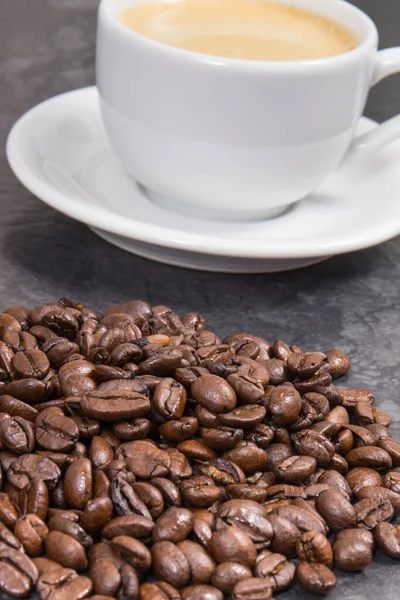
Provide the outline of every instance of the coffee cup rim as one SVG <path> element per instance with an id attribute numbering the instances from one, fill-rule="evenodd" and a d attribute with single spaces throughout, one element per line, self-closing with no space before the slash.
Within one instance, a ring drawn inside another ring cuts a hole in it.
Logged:
<path id="1" fill-rule="evenodd" d="M 307 69 L 313 69 L 335 67 L 357 60 L 366 51 L 378 48 L 378 32 L 375 24 L 371 18 L 363 11 L 346 0 L 324 0 L 324 5 L 338 6 L 338 10 L 346 11 L 348 15 L 354 15 L 365 30 L 362 41 L 354 48 L 341 54 L 322 58 L 301 60 L 258 60 L 231 58 L 191 51 L 173 46 L 154 40 L 131 29 L 122 23 L 118 17 L 122 9 L 138 3 L 131 0 L 101 0 L 99 7 L 99 20 L 106 21 L 116 34 L 123 36 L 128 43 L 139 44 L 149 51 L 160 53 L 171 59 L 237 70 L 254 71 L 281 71 L 285 73 Z M 317 13 L 310 6 L 316 0 L 273 0 L 271 1 L 302 7 Z M 334 16 L 330 18 L 353 31 L 352 27 L 338 17 Z"/>

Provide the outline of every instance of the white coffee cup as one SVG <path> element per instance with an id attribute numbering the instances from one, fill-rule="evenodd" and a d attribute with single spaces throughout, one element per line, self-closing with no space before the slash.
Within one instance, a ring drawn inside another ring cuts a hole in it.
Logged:
<path id="1" fill-rule="evenodd" d="M 350 29 L 359 41 L 355 49 L 343 54 L 317 60 L 299 61 L 256 61 L 232 59 L 191 52 L 154 41 L 131 30 L 118 21 L 121 11 L 138 0 L 102 0 L 99 10 L 97 48 L 97 81 L 103 118 L 110 140 L 126 171 L 144 187 L 152 200 L 171 210 L 211 219 L 244 220 L 268 218 L 276 215 L 311 192 L 344 161 L 362 152 L 374 150 L 400 136 L 400 116 L 393 118 L 361 138 L 354 139 L 356 125 L 363 111 L 370 88 L 381 79 L 400 70 L 400 47 L 377 52 L 378 33 L 372 20 L 356 7 L 342 0 L 280 0 L 327 16 Z"/>

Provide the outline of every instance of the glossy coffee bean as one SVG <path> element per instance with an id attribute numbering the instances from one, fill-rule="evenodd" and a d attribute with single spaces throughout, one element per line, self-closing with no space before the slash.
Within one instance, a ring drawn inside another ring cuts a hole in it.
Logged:
<path id="1" fill-rule="evenodd" d="M 311 593 L 317 595 L 325 595 L 336 586 L 337 580 L 335 574 L 324 564 L 320 564 L 316 562 L 309 563 L 307 562 L 300 562 L 297 568 L 297 578 L 302 588 Z"/>

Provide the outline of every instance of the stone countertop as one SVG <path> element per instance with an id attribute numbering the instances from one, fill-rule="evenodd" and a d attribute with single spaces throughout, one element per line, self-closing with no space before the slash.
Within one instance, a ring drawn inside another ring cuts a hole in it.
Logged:
<path id="1" fill-rule="evenodd" d="M 197 309 L 205 315 L 211 328 L 223 335 L 233 331 L 248 331 L 273 339 L 279 337 L 308 349 L 338 347 L 352 355 L 353 367 L 347 381 L 347 385 L 366 387 L 376 394 L 377 403 L 392 415 L 392 429 L 400 435 L 400 321 L 399 302 L 400 280 L 400 237 L 373 249 L 334 258 L 313 268 L 282 274 L 245 276 L 204 273 L 165 266 L 132 256 L 102 241 L 84 226 L 54 211 L 35 198 L 18 183 L 6 164 L 4 149 L 6 134 L 17 117 L 30 107 L 50 96 L 93 83 L 96 0 L 0 0 L 0 12 L 3 26 L 0 38 L 0 70 L 2 83 L 0 109 L 0 309 L 15 302 L 31 306 L 66 295 L 100 310 L 110 304 L 140 297 L 154 304 L 169 304 L 179 313 Z M 353 575 L 339 574 L 338 588 L 328 597 L 332 600 L 398 600 L 400 596 L 400 569 L 398 564 L 377 552 L 375 563 L 362 573 Z M 357 4 L 375 19 L 381 34 L 381 46 L 400 44 L 400 5 L 398 0 L 356 0 Z M 393 77 L 378 85 L 371 93 L 366 115 L 379 121 L 394 115 L 400 108 L 400 78 Z M 309 600 L 313 597 L 295 587 L 279 595 L 282 600 Z"/>

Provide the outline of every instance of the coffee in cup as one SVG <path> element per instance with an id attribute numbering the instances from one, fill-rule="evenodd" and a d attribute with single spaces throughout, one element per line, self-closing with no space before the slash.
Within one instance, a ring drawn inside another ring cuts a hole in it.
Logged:
<path id="1" fill-rule="evenodd" d="M 353 49 L 357 44 L 354 34 L 348 29 L 328 17 L 297 7 L 281 3 L 256 0 L 178 0 L 166 2 L 141 2 L 124 9 L 120 16 L 121 22 L 134 31 L 159 42 L 183 49 L 201 53 L 230 58 L 256 60 L 272 60 L 276 61 L 317 59 L 337 55 Z"/>

